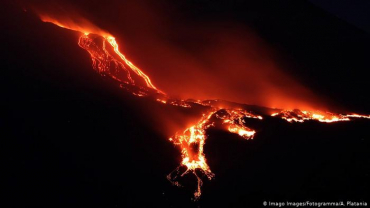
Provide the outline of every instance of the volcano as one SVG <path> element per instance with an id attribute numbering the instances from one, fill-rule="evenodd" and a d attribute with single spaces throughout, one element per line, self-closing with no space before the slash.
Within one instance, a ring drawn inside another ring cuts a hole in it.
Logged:
<path id="1" fill-rule="evenodd" d="M 21 10 L 18 5 L 8 2 L 2 15 L 14 17 L 14 22 L 4 21 L 2 37 L 5 45 L 2 54 L 4 69 L 2 80 L 4 118 L 1 122 L 5 139 L 7 200 L 16 207 L 32 206 L 43 207 L 149 207 L 256 207 L 263 206 L 263 201 L 366 201 L 368 193 L 369 161 L 367 154 L 369 147 L 368 100 L 362 98 L 367 85 L 366 78 L 359 76 L 351 81 L 346 74 L 338 75 L 333 82 L 339 88 L 329 93 L 333 99 L 348 98 L 343 104 L 350 107 L 351 111 L 335 113 L 262 106 L 221 99 L 184 99 L 167 95 L 145 72 L 126 59 L 116 45 L 121 42 L 95 34 L 85 34 L 41 22 L 38 17 Z M 348 62 L 359 68 L 350 76 L 360 75 L 368 66 L 367 60 L 361 57 L 370 49 L 359 45 L 370 45 L 369 36 L 332 17 L 306 2 L 298 2 L 287 8 L 285 3 L 274 3 L 297 17 L 314 25 L 299 26 L 308 30 L 316 24 L 326 24 L 334 27 L 325 32 L 333 35 L 337 30 L 346 31 L 346 37 L 336 36 L 327 45 L 340 43 L 345 46 L 340 52 L 347 54 Z M 295 50 L 299 54 L 291 57 L 310 66 L 312 71 L 318 70 L 335 59 L 336 48 L 324 48 L 333 53 L 320 65 L 300 56 L 315 52 L 308 45 L 297 51 L 294 44 L 301 40 L 284 38 L 276 42 L 276 37 L 283 34 L 271 27 L 275 37 L 264 36 L 281 50 Z M 248 8 L 259 12 L 258 15 L 237 17 L 253 22 L 263 35 L 266 25 L 274 26 L 268 19 L 274 16 L 261 4 L 253 3 Z M 237 12 L 234 7 L 210 5 L 204 2 L 185 4 L 213 17 L 213 10 L 223 8 L 223 12 Z M 332 72 L 329 68 L 320 79 L 308 76 L 309 71 L 302 70 L 307 77 L 299 78 L 305 82 L 333 77 Z M 292 24 L 283 24 L 285 30 L 300 37 Z M 251 21 L 259 15 L 263 15 L 267 22 Z M 284 22 L 289 14 L 279 14 L 277 20 Z M 325 91 L 332 90 L 331 83 L 320 87 Z M 315 18 L 298 14 L 303 11 Z M 313 45 L 318 45 L 320 40 L 312 40 Z M 341 90 L 345 79 L 346 90 Z M 355 56 L 351 55 L 354 48 L 357 52 Z M 321 86 L 313 84 L 314 89 Z"/>

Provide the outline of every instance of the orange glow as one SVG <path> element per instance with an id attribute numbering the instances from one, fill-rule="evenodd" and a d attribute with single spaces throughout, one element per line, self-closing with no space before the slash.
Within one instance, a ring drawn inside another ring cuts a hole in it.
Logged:
<path id="1" fill-rule="evenodd" d="M 346 115 L 346 117 L 351 118 L 365 118 L 370 119 L 370 115 L 366 116 L 368 115 L 364 115 L 352 114 L 348 114 L 350 115 Z"/>
<path id="2" fill-rule="evenodd" d="M 101 36 L 105 38 L 112 37 L 112 35 L 96 26 L 89 21 L 84 18 L 80 17 L 71 17 L 55 18 L 48 14 L 45 14 L 39 13 L 39 16 L 42 21 L 51 23 L 63 28 L 75 31 L 80 32 L 86 35 L 91 34 L 96 34 Z"/>
<path id="3" fill-rule="evenodd" d="M 191 108 L 191 105 L 186 102 L 183 100 L 172 100 L 170 103 L 171 105 L 178 106 L 186 108 Z"/>
<path id="4" fill-rule="evenodd" d="M 180 186 L 179 182 L 175 180 L 179 177 L 174 172 L 178 173 L 181 166 L 186 166 L 186 171 L 179 176 L 182 176 L 190 172 L 196 176 L 198 183 L 197 189 L 194 194 L 195 200 L 199 198 L 201 194 L 201 187 L 203 183 L 202 181 L 195 171 L 199 170 L 202 172 L 211 180 L 214 175 L 211 171 L 206 161 L 204 152 L 203 152 L 206 138 L 207 140 L 206 131 L 207 129 L 215 125 L 213 121 L 211 121 L 214 117 L 223 121 L 222 124 L 226 125 L 229 132 L 237 134 L 246 139 L 252 139 L 256 132 L 253 130 L 245 126 L 243 119 L 245 118 L 262 119 L 261 116 L 254 115 L 245 111 L 241 110 L 215 109 L 208 114 L 204 114 L 201 120 L 196 124 L 186 129 L 181 133 L 176 133 L 176 135 L 168 139 L 180 147 L 182 155 L 182 161 L 179 167 L 166 177 L 175 185 Z M 198 148 L 196 149 L 192 148 L 195 144 Z"/>
<path id="5" fill-rule="evenodd" d="M 157 93 L 164 94 L 163 92 L 155 87 L 149 77 L 141 70 L 137 67 L 124 56 L 119 50 L 119 46 L 114 37 L 110 33 L 106 32 L 98 27 L 94 25 L 87 20 L 81 17 L 76 18 L 72 19 L 72 18 L 55 19 L 50 16 L 43 14 L 39 14 L 42 21 L 52 23 L 60 27 L 76 31 L 83 33 L 79 40 L 79 46 L 83 48 L 89 52 L 92 58 L 93 66 L 99 73 L 108 74 L 113 78 L 118 81 L 123 82 L 127 84 L 135 85 L 134 80 L 130 74 L 130 70 L 131 71 L 138 75 L 142 79 L 145 81 L 147 87 L 156 91 Z M 103 40 L 103 45 L 101 49 L 88 35 L 93 34 L 100 36 Z M 116 59 L 113 55 L 110 54 L 106 46 L 107 42 L 113 49 L 115 53 L 121 60 Z M 124 80 L 117 75 L 122 72 L 120 71 L 125 71 L 127 74 L 126 80 Z M 113 62 L 115 71 L 113 73 L 111 70 L 111 66 Z M 138 94 L 142 95 L 144 93 L 135 93 Z"/>
<path id="6" fill-rule="evenodd" d="M 165 104 L 168 102 L 165 100 L 160 99 L 156 99 L 157 101 L 162 103 Z"/>
<path id="7" fill-rule="evenodd" d="M 194 194 L 195 199 L 199 198 L 201 194 L 201 187 L 203 183 L 199 176 L 196 174 L 195 170 L 198 169 L 202 171 L 208 178 L 208 179 L 212 179 L 214 175 L 211 171 L 206 161 L 203 149 L 206 139 L 205 130 L 214 124 L 210 122 L 210 119 L 215 112 L 213 111 L 208 114 L 204 114 L 201 120 L 196 124 L 184 130 L 181 134 L 177 134 L 169 139 L 173 143 L 180 146 L 182 155 L 182 160 L 181 165 L 188 167 L 185 172 L 180 175 L 182 176 L 189 172 L 193 173 L 196 177 L 198 182 L 197 190 Z M 167 177 L 173 184 L 179 186 L 179 182 L 175 181 L 178 176 L 172 176 L 171 172 Z M 193 150 L 190 146 L 195 144 L 199 145 L 198 146 L 197 150 Z M 177 173 L 180 167 L 180 166 L 176 170 Z"/>
<path id="8" fill-rule="evenodd" d="M 295 110 L 284 110 L 280 112 L 276 113 L 274 113 L 270 116 L 277 117 L 279 117 L 290 122 L 301 122 L 301 123 L 308 120 L 315 120 L 321 122 L 330 123 L 342 121 L 350 121 L 350 118 L 366 118 L 370 119 L 370 116 L 354 114 L 347 115 L 331 113 L 332 112 L 311 111 L 302 111 L 297 109 Z"/>
<path id="9" fill-rule="evenodd" d="M 216 115 L 218 118 L 223 120 L 223 124 L 225 124 L 228 126 L 227 129 L 229 132 L 238 134 L 240 136 L 246 139 L 253 139 L 254 134 L 256 133 L 255 131 L 250 129 L 244 125 L 244 123 L 243 119 L 246 118 L 250 118 L 262 120 L 262 117 L 260 116 L 249 113 L 243 110 L 225 110 L 227 114 L 220 115 Z"/>
<path id="10" fill-rule="evenodd" d="M 119 82 L 120 86 L 134 95 L 139 97 L 148 96 L 154 93 L 154 99 L 162 104 L 176 106 L 183 108 L 190 108 L 194 106 L 210 109 L 208 113 L 204 114 L 199 121 L 182 131 L 177 133 L 168 140 L 180 148 L 182 159 L 179 166 L 167 176 L 168 180 L 174 185 L 179 186 L 178 178 L 190 173 L 194 174 L 197 179 L 197 188 L 194 194 L 194 198 L 197 199 L 201 196 L 201 187 L 203 182 L 196 171 L 203 173 L 210 181 L 214 176 L 207 162 L 204 151 L 204 147 L 207 137 L 206 133 L 207 129 L 216 125 L 216 121 L 221 121 L 223 129 L 231 133 L 236 134 L 245 139 L 251 139 L 255 136 L 256 132 L 245 125 L 245 119 L 254 119 L 263 120 L 262 116 L 251 113 L 241 109 L 229 108 L 218 106 L 214 106 L 210 100 L 192 100 L 172 99 L 154 85 L 148 76 L 125 57 L 119 50 L 119 46 L 114 37 L 109 33 L 99 28 L 83 18 L 68 18 L 58 19 L 48 15 L 40 14 L 40 18 L 45 22 L 49 22 L 61 27 L 82 33 L 79 39 L 78 45 L 89 53 L 91 57 L 93 67 L 100 75 L 109 77 Z M 292 110 L 285 110 L 270 115 L 281 118 L 290 122 L 303 122 L 309 120 L 315 120 L 327 123 L 342 121 L 348 121 L 352 118 L 366 118 L 370 119 L 370 115 L 368 116 L 355 114 L 348 115 L 336 114 L 328 112 Z M 264 74 L 256 74 L 255 70 L 248 71 L 250 77 L 259 77 L 258 81 L 262 80 L 271 71 L 279 77 L 283 78 L 281 82 L 285 82 L 288 78 L 279 74 L 271 69 L 265 69 Z M 293 100 L 281 95 L 276 102 L 275 97 L 271 98 L 271 102 L 279 104 L 286 102 L 282 105 L 294 104 Z M 264 86 L 261 81 L 258 85 L 263 85 L 272 96 L 276 93 L 271 85 Z M 238 54 L 225 54 L 225 57 L 232 56 L 227 60 L 237 60 Z M 238 77 L 244 77 L 236 71 L 230 75 Z M 310 94 L 302 88 L 297 90 L 297 92 L 306 92 L 301 95 Z M 212 87 L 214 85 L 205 85 L 210 90 L 220 90 Z M 295 81 L 287 84 L 289 88 L 296 85 Z M 240 95 L 236 90 L 232 92 L 231 98 L 236 95 Z M 249 68 L 254 68 L 259 67 L 259 65 L 250 64 Z M 181 166 L 187 170 L 180 174 Z M 188 84 L 194 84 L 190 78 Z M 228 66 L 228 61 L 222 62 Z M 300 106 L 305 105 L 305 102 L 300 104 Z M 222 90 L 228 90 L 231 88 L 226 89 L 222 88 Z M 226 83 L 220 82 L 224 86 Z M 239 85 L 235 88 L 240 89 Z M 202 80 L 206 82 L 207 78 Z M 195 84 L 193 87 L 198 88 Z M 99 40 L 103 43 L 99 44 Z"/>
<path id="11" fill-rule="evenodd" d="M 153 89 L 160 93 L 164 94 L 164 93 L 156 88 L 152 83 L 149 77 L 137 67 L 128 60 L 126 58 L 119 50 L 119 47 L 114 37 L 111 36 L 107 38 L 106 39 L 114 49 L 114 50 L 119 57 L 128 65 L 131 70 L 144 79 L 148 87 Z"/>

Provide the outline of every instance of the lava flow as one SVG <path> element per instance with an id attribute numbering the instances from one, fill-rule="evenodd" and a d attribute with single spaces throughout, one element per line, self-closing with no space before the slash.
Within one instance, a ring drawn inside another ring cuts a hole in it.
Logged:
<path id="1" fill-rule="evenodd" d="M 262 117 L 242 110 L 214 109 L 209 113 L 203 115 L 201 120 L 196 124 L 188 128 L 181 133 L 178 133 L 169 139 L 171 141 L 176 145 L 180 146 L 182 155 L 182 164 L 166 177 L 175 185 L 180 186 L 179 182 L 177 181 L 178 175 L 182 176 L 190 172 L 196 176 L 198 184 L 196 192 L 194 194 L 195 199 L 199 198 L 201 194 L 201 187 L 203 183 L 200 177 L 197 175 L 196 170 L 200 170 L 202 172 L 211 180 L 214 175 L 206 162 L 204 151 L 205 140 L 207 139 L 206 132 L 207 129 L 215 125 L 215 123 L 211 120 L 215 118 L 223 121 L 222 124 L 227 126 L 227 130 L 232 133 L 235 133 L 246 139 L 252 139 L 256 132 L 244 125 L 243 118 L 247 118 L 262 119 Z M 184 172 L 180 174 L 180 170 L 181 166 L 185 166 L 186 168 Z"/>
<path id="2" fill-rule="evenodd" d="M 143 80 L 145 81 L 146 87 L 138 86 L 139 90 L 137 93 L 131 92 L 137 95 L 144 95 L 149 90 L 153 90 L 157 93 L 164 94 L 163 92 L 155 87 L 149 77 L 141 70 L 128 60 L 126 58 L 119 50 L 119 46 L 113 36 L 97 27 L 85 19 L 81 18 L 87 24 L 86 26 L 77 24 L 70 20 L 59 21 L 46 15 L 40 15 L 41 21 L 52 23 L 60 27 L 80 32 L 84 34 L 80 38 L 78 43 L 80 47 L 88 51 L 91 56 L 93 64 L 93 68 L 98 71 L 101 75 L 105 76 L 107 75 L 122 84 L 130 84 L 131 86 L 135 86 L 135 82 L 130 72 L 133 72 Z M 93 38 L 98 39 L 102 39 L 102 46 L 99 46 Z M 107 42 L 113 49 L 114 55 L 112 55 L 107 47 Z M 123 71 L 127 74 L 120 75 Z M 94 36 L 96 37 L 89 37 Z"/>
<path id="3" fill-rule="evenodd" d="M 208 110 L 197 123 L 174 135 L 169 140 L 181 149 L 182 160 L 179 166 L 166 177 L 176 186 L 181 186 L 178 179 L 186 174 L 191 173 L 195 175 L 197 179 L 197 187 L 194 196 L 197 200 L 201 195 L 201 187 L 203 183 L 199 171 L 209 179 L 215 177 L 207 163 L 204 151 L 204 146 L 207 139 L 206 130 L 217 125 L 226 131 L 236 134 L 245 139 L 252 139 L 256 133 L 256 131 L 245 126 L 245 119 L 256 119 L 261 120 L 263 117 L 242 109 L 230 107 L 224 108 L 214 105 L 209 101 L 202 101 L 198 100 L 194 101 L 188 100 L 188 101 L 170 98 L 163 92 L 157 88 L 146 74 L 127 59 L 119 50 L 118 44 L 113 36 L 106 32 L 98 28 L 87 21 L 83 21 L 87 25 L 79 25 L 69 21 L 68 23 L 45 16 L 40 15 L 43 22 L 50 22 L 61 27 L 80 32 L 82 34 L 78 42 L 79 46 L 87 51 L 91 56 L 93 68 L 101 75 L 109 77 L 119 83 L 121 87 L 138 96 L 154 95 L 154 99 L 159 102 L 166 105 L 171 105 L 186 108 L 190 108 L 195 105 L 201 105 L 207 108 Z M 271 115 L 291 122 L 303 122 L 309 120 L 315 120 L 328 123 L 342 121 L 348 121 L 352 118 L 370 118 L 370 116 L 358 115 L 359 114 L 345 115 L 340 114 L 295 110 L 282 110 L 278 112 Z"/>
<path id="4" fill-rule="evenodd" d="M 149 90 L 153 90 L 159 94 L 164 94 L 162 91 L 157 89 L 152 83 L 149 77 L 137 67 L 128 60 L 126 58 L 119 50 L 118 45 L 113 36 L 105 37 L 95 37 L 95 39 L 102 39 L 102 46 L 100 47 L 98 46 L 97 41 L 92 38 L 87 34 L 83 34 L 80 38 L 78 43 L 80 47 L 88 51 L 91 56 L 93 64 L 93 68 L 98 71 L 101 75 L 110 77 L 117 81 L 121 84 L 121 87 L 136 86 L 138 90 L 135 92 L 131 90 L 132 93 L 139 96 L 142 95 L 146 95 Z M 145 81 L 146 87 L 135 84 L 135 81 L 130 73 L 133 72 Z M 118 59 L 112 55 L 109 51 L 107 47 L 107 43 L 112 47 L 115 54 L 121 59 Z"/>
<path id="5" fill-rule="evenodd" d="M 316 120 L 320 122 L 331 123 L 341 121 L 350 121 L 350 118 L 370 118 L 370 116 L 354 114 L 345 115 L 343 114 L 337 114 L 329 112 L 313 111 L 305 111 L 296 109 L 294 110 L 284 110 L 280 112 L 276 113 L 274 113 L 270 116 L 276 117 L 274 116 L 279 117 L 290 122 L 301 122 L 301 123 L 308 120 Z"/>

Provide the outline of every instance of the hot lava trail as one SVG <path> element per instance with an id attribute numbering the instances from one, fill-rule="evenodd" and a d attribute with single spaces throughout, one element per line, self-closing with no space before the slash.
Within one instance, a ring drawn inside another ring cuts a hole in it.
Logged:
<path id="1" fill-rule="evenodd" d="M 146 95 L 149 91 L 153 91 L 159 94 L 164 94 L 161 90 L 157 89 L 152 83 L 149 77 L 137 67 L 128 60 L 126 58 L 119 50 L 119 47 L 113 36 L 105 37 L 101 37 L 97 36 L 94 39 L 87 34 L 83 34 L 80 38 L 78 43 L 80 47 L 88 51 L 91 56 L 93 68 L 100 74 L 103 76 L 108 76 L 113 79 L 117 81 L 121 84 L 121 87 L 136 87 L 136 92 L 131 92 L 137 95 Z M 135 83 L 135 81 L 132 76 L 132 72 L 134 73 L 145 82 L 145 86 L 141 86 Z M 113 56 L 107 47 L 107 44 L 113 48 L 114 55 Z M 101 46 L 98 45 L 97 40 L 102 41 Z"/>
<path id="2" fill-rule="evenodd" d="M 307 111 L 296 109 L 294 110 L 283 110 L 279 112 L 275 113 L 274 112 L 271 116 L 275 117 L 279 117 L 290 122 L 301 122 L 301 123 L 308 120 L 315 120 L 320 122 L 329 123 L 337 122 L 342 121 L 350 121 L 350 118 L 365 118 L 370 119 L 370 114 L 369 116 L 365 115 L 351 114 L 338 114 L 329 112 L 313 111 Z"/>
<path id="3" fill-rule="evenodd" d="M 175 185 L 180 186 L 179 182 L 177 180 L 178 176 L 182 176 L 190 172 L 196 176 L 197 180 L 197 189 L 194 195 L 195 199 L 199 198 L 201 194 L 201 187 L 203 183 L 200 177 L 197 175 L 196 170 L 199 170 L 207 176 L 207 178 L 211 180 L 214 176 L 209 167 L 206 161 L 204 152 L 203 152 L 206 138 L 207 140 L 206 131 L 209 127 L 215 126 L 215 122 L 213 120 L 217 119 L 222 121 L 222 125 L 224 125 L 229 132 L 237 134 L 246 139 L 252 139 L 256 132 L 253 130 L 245 126 L 243 122 L 243 118 L 251 118 L 262 119 L 261 116 L 254 115 L 245 111 L 241 110 L 213 109 L 208 114 L 204 114 L 199 122 L 180 133 L 176 133 L 172 138 L 168 139 L 180 147 L 182 155 L 182 164 L 166 177 Z M 182 166 L 186 167 L 184 172 L 180 174 L 180 169 Z M 195 146 L 198 148 L 193 148 Z"/>
<path id="4" fill-rule="evenodd" d="M 50 22 L 61 27 L 82 33 L 77 44 L 91 55 L 93 68 L 101 75 L 110 78 L 119 83 L 119 86 L 136 96 L 147 96 L 149 95 L 162 104 L 177 106 L 183 108 L 190 108 L 195 105 L 201 105 L 206 107 L 208 111 L 202 115 L 198 122 L 192 125 L 180 132 L 175 133 L 169 140 L 181 150 L 182 160 L 177 168 L 166 177 L 173 185 L 180 186 L 179 178 L 189 173 L 194 174 L 197 179 L 197 187 L 194 195 L 194 199 L 198 199 L 201 195 L 201 187 L 203 183 L 201 173 L 211 180 L 214 176 L 207 162 L 206 156 L 203 149 L 207 139 L 206 131 L 211 127 L 218 127 L 231 133 L 236 134 L 245 139 L 252 139 L 257 132 L 245 125 L 245 119 L 253 119 L 262 120 L 262 116 L 243 109 L 232 107 L 219 107 L 213 104 L 209 101 L 172 99 L 154 85 L 150 78 L 140 69 L 131 62 L 120 52 L 118 44 L 113 36 L 106 32 L 96 27 L 65 23 L 61 20 L 54 19 L 40 15 L 41 19 L 45 22 Z M 287 120 L 289 122 L 303 122 L 309 120 L 328 123 L 343 121 L 347 121 L 358 118 L 370 118 L 370 116 L 354 114 L 349 115 L 337 114 L 328 112 L 296 110 L 276 110 L 271 116 Z"/>

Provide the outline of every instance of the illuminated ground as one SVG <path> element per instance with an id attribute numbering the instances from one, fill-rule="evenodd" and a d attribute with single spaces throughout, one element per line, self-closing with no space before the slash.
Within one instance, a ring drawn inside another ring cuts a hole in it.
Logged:
<path id="1" fill-rule="evenodd" d="M 359 200 L 365 200 L 369 192 L 369 136 L 370 121 L 366 120 L 329 124 L 310 121 L 303 123 L 289 123 L 283 120 L 267 116 L 262 120 L 246 120 L 248 126 L 257 131 L 255 139 L 246 141 L 234 134 L 212 127 L 206 132 L 209 136 L 204 149 L 208 164 L 215 176 L 213 181 L 204 180 L 202 198 L 196 203 L 191 201 L 196 184 L 194 176 L 190 174 L 183 179 L 184 188 L 173 187 L 166 177 L 181 161 L 179 149 L 171 143 L 161 130 L 166 129 L 152 116 L 148 116 L 143 109 L 154 108 L 158 112 L 172 114 L 179 112 L 198 116 L 198 110 L 180 108 L 164 105 L 154 100 L 136 97 L 124 92 L 108 80 L 92 72 L 90 56 L 76 45 L 77 36 L 70 32 L 58 29 L 23 15 L 23 11 L 11 10 L 11 14 L 20 16 L 4 24 L 5 32 L 1 35 L 4 45 L 1 55 L 3 59 L 2 94 L 1 108 L 3 112 L 0 122 L 3 134 L 4 150 L 6 160 L 5 179 L 6 199 L 16 207 L 34 206 L 39 207 L 177 207 L 233 207 L 259 207 L 264 200 Z M 349 82 L 347 91 L 338 90 L 337 94 L 344 94 L 343 103 L 351 103 L 349 97 L 361 97 L 354 100 L 353 109 L 363 111 L 369 102 L 355 93 L 360 89 L 366 89 L 366 82 Z M 355 34 L 349 39 L 347 48 L 342 49 L 349 57 L 348 63 L 354 63 L 355 67 L 366 68 L 365 61 L 349 56 L 360 43 L 366 46 L 367 42 L 355 42 Z M 339 81 L 347 76 L 339 75 Z M 257 106 L 253 110 L 265 110 Z M 366 53 L 360 50 L 359 57 Z M 305 48 L 302 53 L 308 53 Z"/>

